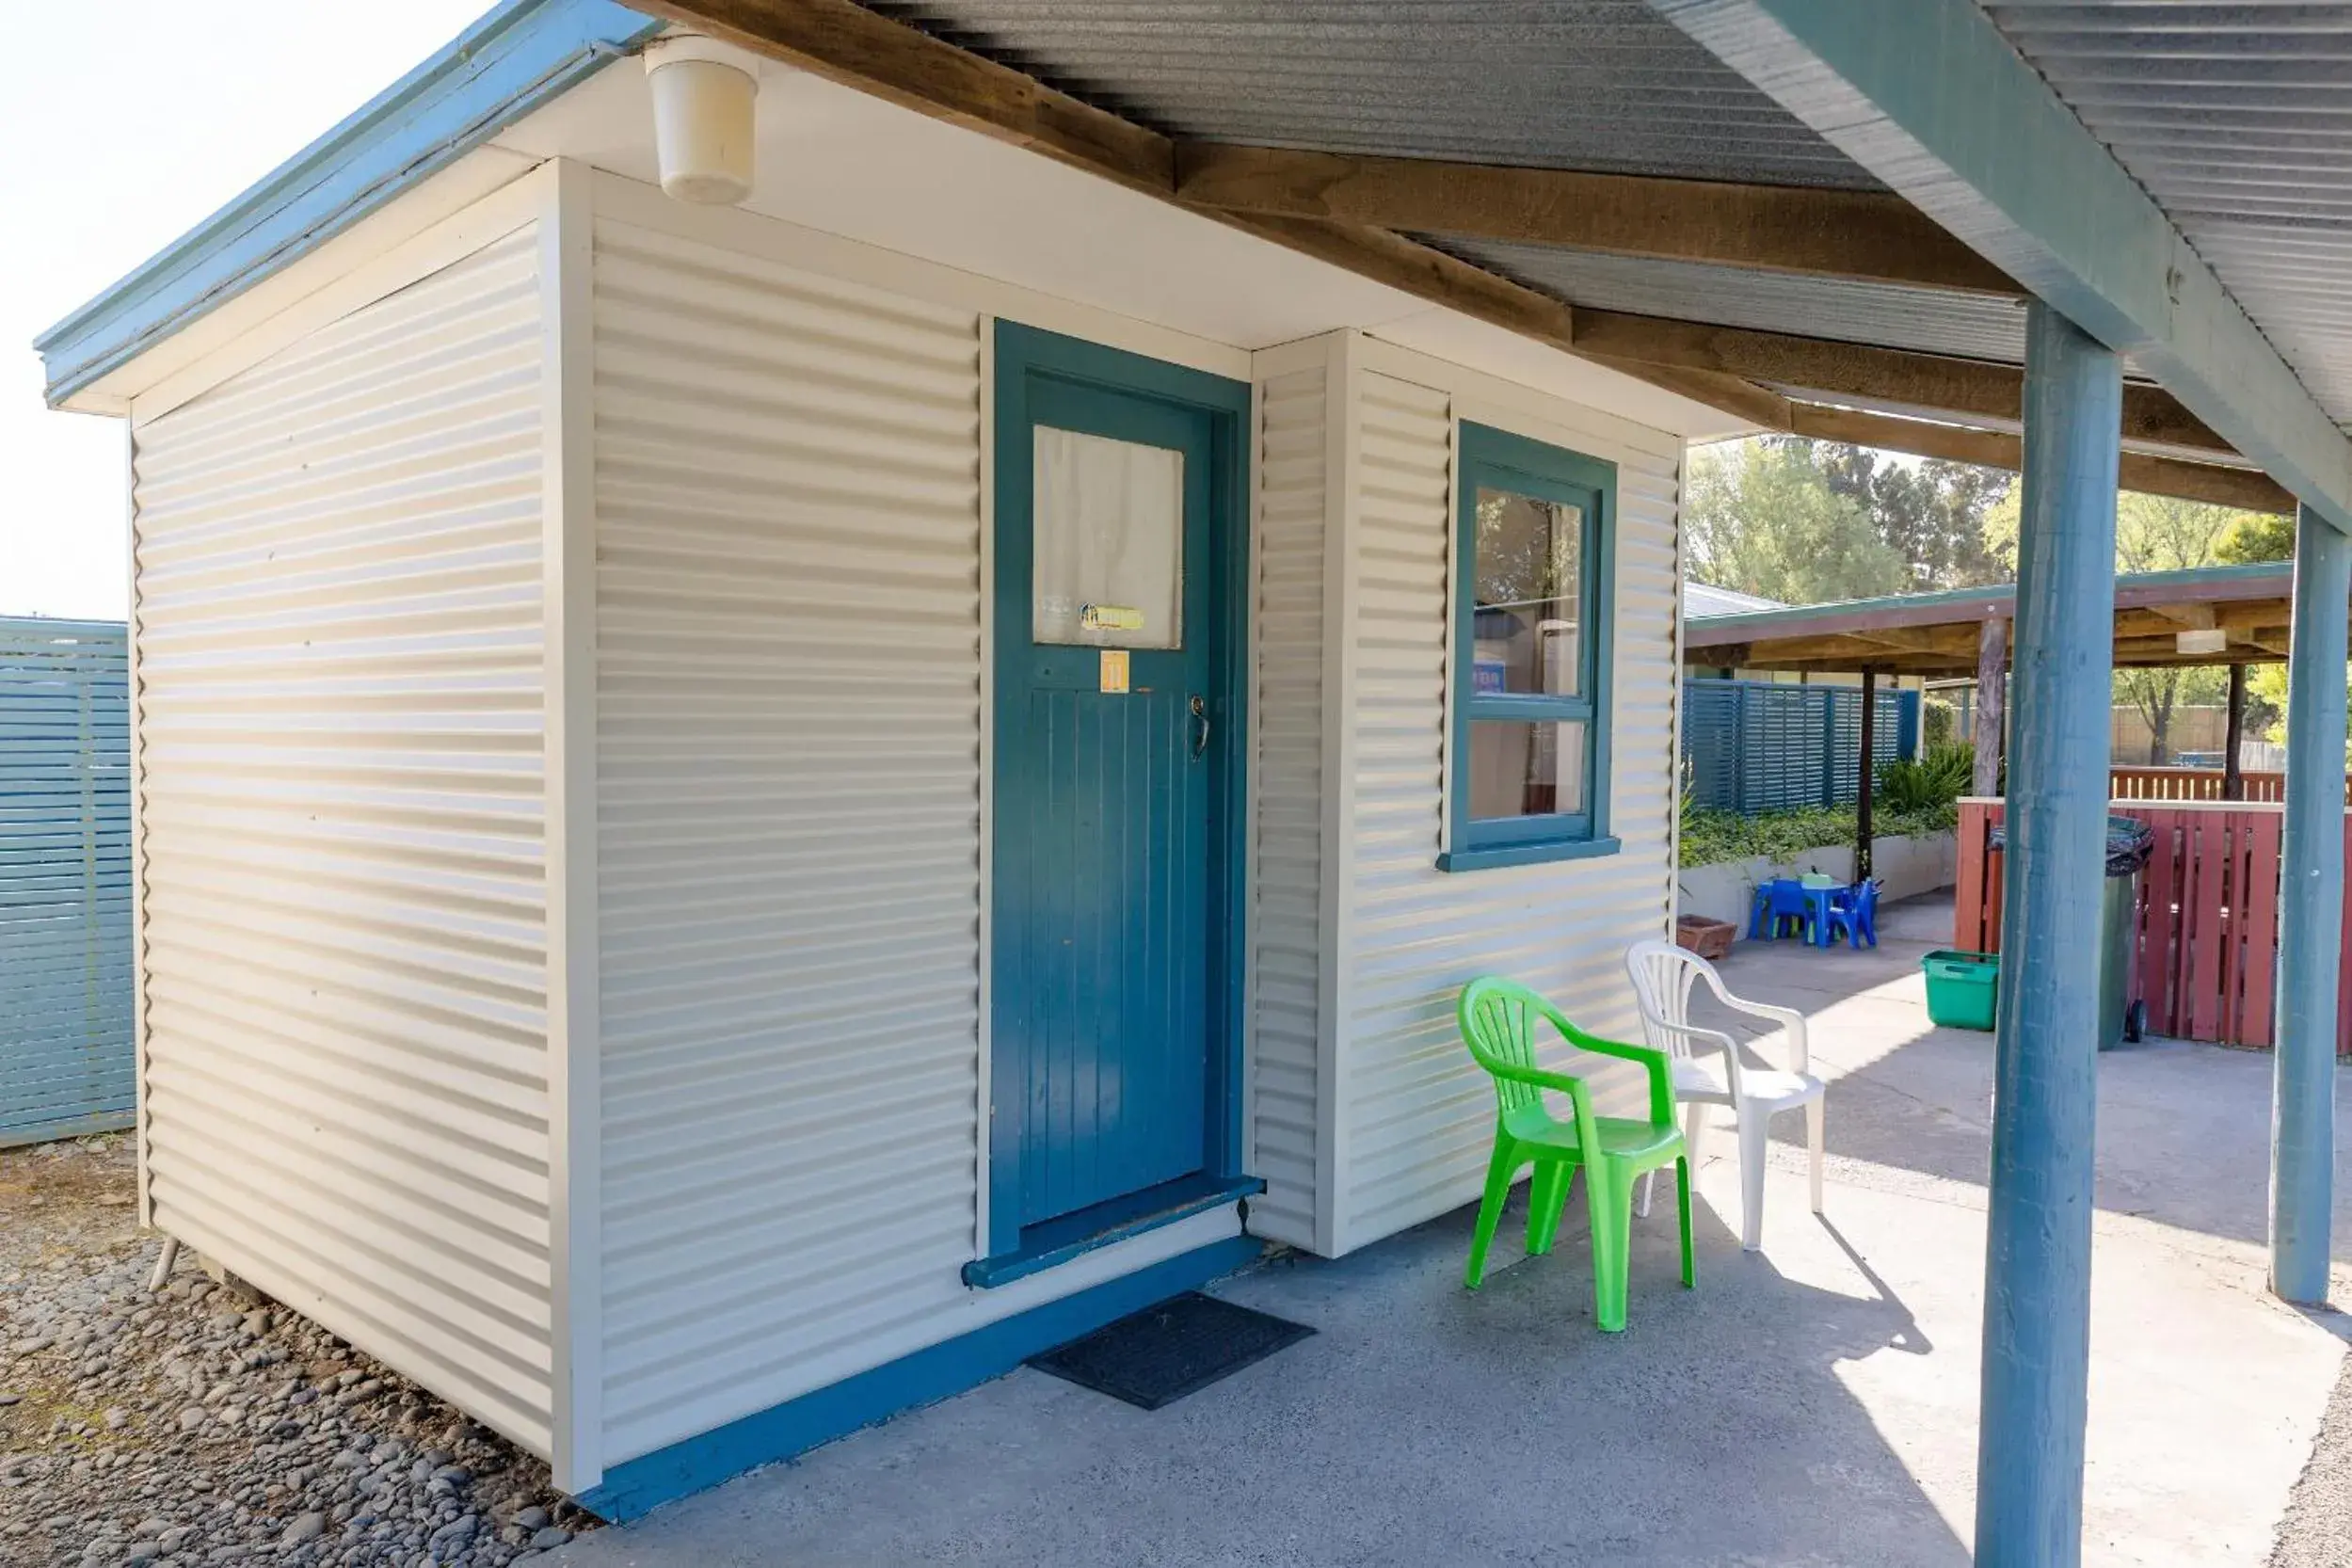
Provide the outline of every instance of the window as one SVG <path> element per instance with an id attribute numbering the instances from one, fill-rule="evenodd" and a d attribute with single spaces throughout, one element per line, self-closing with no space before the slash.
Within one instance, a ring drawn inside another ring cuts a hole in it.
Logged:
<path id="1" fill-rule="evenodd" d="M 1438 864 L 1450 872 L 1611 853 L 1619 846 L 1607 833 L 1608 714 L 1615 466 L 1466 421 L 1461 427 L 1454 599 L 1450 842 Z"/>

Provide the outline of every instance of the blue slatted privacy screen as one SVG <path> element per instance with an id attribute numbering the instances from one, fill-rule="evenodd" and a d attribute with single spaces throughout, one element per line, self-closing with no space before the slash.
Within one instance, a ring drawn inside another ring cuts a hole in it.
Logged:
<path id="1" fill-rule="evenodd" d="M 134 1095 L 127 667 L 125 628 L 119 623 L 0 617 L 0 1144 L 32 1142 L 129 1125 Z"/>
<path id="2" fill-rule="evenodd" d="M 1697 806 L 1751 815 L 1777 809 L 1850 802 L 1857 796 L 1862 701 L 1859 687 L 1690 679 L 1683 686 L 1682 754 L 1686 776 Z M 1917 755 L 1920 698 L 1917 692 L 1879 692 L 1872 749 L 1879 763 Z"/>

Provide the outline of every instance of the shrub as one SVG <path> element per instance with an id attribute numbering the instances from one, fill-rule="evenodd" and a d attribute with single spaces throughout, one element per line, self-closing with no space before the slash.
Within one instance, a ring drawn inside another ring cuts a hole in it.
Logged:
<path id="1" fill-rule="evenodd" d="M 1744 817 L 1731 812 L 1690 807 L 1683 814 L 1679 864 L 1686 869 L 1761 856 L 1778 863 L 1790 862 L 1809 850 L 1851 845 L 1857 833 L 1857 812 L 1851 805 L 1832 808 L 1805 808 Z M 1874 811 L 1874 831 L 1880 836 L 1916 836 L 1949 830 L 1957 822 L 1957 808 L 1949 802 L 1917 810 L 1889 808 Z"/>
<path id="2" fill-rule="evenodd" d="M 1973 745 L 1955 743 L 1933 746 L 1918 760 L 1897 760 L 1882 764 L 1878 773 L 1876 800 L 1891 812 L 1919 812 L 1949 807 L 1968 792 L 1973 782 L 1975 758 Z"/>

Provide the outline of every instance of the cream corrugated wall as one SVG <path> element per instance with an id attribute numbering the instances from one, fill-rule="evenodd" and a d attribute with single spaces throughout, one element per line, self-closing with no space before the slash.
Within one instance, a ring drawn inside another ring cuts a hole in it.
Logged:
<path id="1" fill-rule="evenodd" d="M 1260 390 L 1256 595 L 1254 609 L 1256 659 L 1253 784 L 1256 804 L 1249 1172 L 1265 1179 L 1268 1190 L 1249 1205 L 1251 1232 L 1298 1245 L 1314 1246 L 1317 1204 L 1319 997 L 1325 926 L 1321 917 L 1321 856 L 1326 479 L 1326 369 L 1319 365 L 1267 379 Z"/>
<path id="2" fill-rule="evenodd" d="M 1462 1048 L 1451 1012 L 1460 984 L 1481 972 L 1508 974 L 1543 989 L 1583 1025 L 1607 1033 L 1636 1024 L 1620 956 L 1630 941 L 1661 934 L 1671 904 L 1670 815 L 1675 797 L 1672 743 L 1677 442 L 1664 434 L 1637 448 L 1614 421 L 1581 424 L 1570 404 L 1524 432 L 1617 462 L 1619 469 L 1610 825 L 1624 846 L 1611 857 L 1448 874 L 1435 870 L 1443 812 L 1448 540 L 1453 519 L 1450 443 L 1455 400 L 1446 392 L 1368 372 L 1356 382 L 1361 450 L 1355 495 L 1359 538 L 1352 709 L 1356 750 L 1352 902 L 1346 915 L 1348 985 L 1343 1040 L 1338 1251 L 1366 1243 L 1476 1198 L 1491 1144 L 1493 1092 Z M 1588 1059 L 1604 1082 L 1604 1111 L 1639 1112 L 1639 1075 Z"/>
<path id="3" fill-rule="evenodd" d="M 935 307 L 603 219 L 595 231 L 595 373 L 602 1093 L 603 1397 L 608 1465 L 845 1376 L 957 1303 L 974 1240 L 978 1112 L 980 321 L 971 311 Z"/>
<path id="4" fill-rule="evenodd" d="M 157 1224 L 529 1447 L 546 1452 L 550 1423 L 549 1131 L 544 1026 L 541 295 L 529 228 L 301 341 L 134 432 L 148 1163 Z"/>

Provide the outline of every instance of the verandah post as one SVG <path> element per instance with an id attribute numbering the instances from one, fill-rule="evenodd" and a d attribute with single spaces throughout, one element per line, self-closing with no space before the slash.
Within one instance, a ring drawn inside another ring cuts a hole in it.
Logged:
<path id="1" fill-rule="evenodd" d="M 2008 666 L 2008 622 L 1997 616 L 1988 614 L 1980 632 L 1973 730 L 1975 756 L 1972 783 L 1973 792 L 1981 798 L 1999 795 L 2004 726 L 2004 694 Z"/>
<path id="2" fill-rule="evenodd" d="M 2270 1204 L 2271 1286 L 2286 1301 L 2310 1304 L 2326 1300 L 2329 1273 L 2334 1083 L 2344 853 L 2347 599 L 2352 599 L 2352 542 L 2307 508 L 2297 519 L 2290 648 L 2280 887 L 2279 973 Z"/>
<path id="3" fill-rule="evenodd" d="M 2117 477 L 2121 397 L 2118 357 L 2038 299 L 2028 304 L 2019 577 L 2011 664 L 2011 733 L 2006 816 L 2008 838 L 1986 1275 L 1976 1560 L 1984 1568 L 2070 1568 L 2079 1563 L 2088 1366 L 2101 914 L 2108 772 Z"/>

